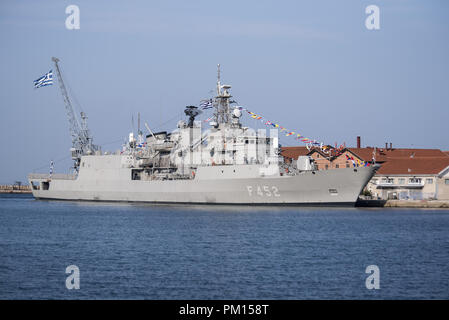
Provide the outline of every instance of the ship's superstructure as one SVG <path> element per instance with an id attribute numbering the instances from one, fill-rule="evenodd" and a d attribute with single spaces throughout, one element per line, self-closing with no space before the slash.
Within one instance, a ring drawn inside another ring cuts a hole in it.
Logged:
<path id="1" fill-rule="evenodd" d="M 185 111 L 187 121 L 180 120 L 175 131 L 153 133 L 146 123 L 149 134 L 145 136 L 139 129 L 138 134 L 130 133 L 127 142 L 121 151 L 114 154 L 103 153 L 93 143 L 86 126 L 77 131 L 73 140 L 72 155 L 75 162 L 73 174 L 65 175 L 29 174 L 29 180 L 35 197 L 49 199 L 180 203 L 261 204 L 354 204 L 360 192 L 375 172 L 375 167 L 364 167 L 317 171 L 310 157 L 302 157 L 290 164 L 286 164 L 279 156 L 277 130 L 271 130 L 268 135 L 264 130 L 256 131 L 241 124 L 242 107 L 233 105 L 230 92 L 231 86 L 221 84 L 219 66 L 216 93 L 209 105 L 214 108 L 214 115 L 203 129 L 204 122 L 195 119 L 203 111 L 195 106 L 186 106 Z M 70 120 L 74 118 L 70 113 L 70 101 L 66 93 L 56 60 L 56 65 L 61 88 Z"/>
<path id="2" fill-rule="evenodd" d="M 264 130 L 255 131 L 247 127 L 242 126 L 240 119 L 242 115 L 241 107 L 230 107 L 230 85 L 220 85 L 220 80 L 218 76 L 216 97 L 212 100 L 215 110 L 213 118 L 209 123 L 210 128 L 203 128 L 203 121 L 195 121 L 195 117 L 200 114 L 201 110 L 194 106 L 187 106 L 185 110 L 188 121 L 180 120 L 177 125 L 177 129 L 170 133 L 162 132 L 148 134 L 145 139 L 140 135 L 135 139 L 133 132 L 129 136 L 129 140 L 122 153 L 126 155 L 127 165 L 133 168 L 133 179 L 146 180 L 163 179 L 192 179 L 199 166 L 232 165 L 239 165 L 256 164 L 263 165 L 273 172 L 279 172 L 278 147 L 277 130 L 272 130 L 272 135 L 267 136 Z"/>

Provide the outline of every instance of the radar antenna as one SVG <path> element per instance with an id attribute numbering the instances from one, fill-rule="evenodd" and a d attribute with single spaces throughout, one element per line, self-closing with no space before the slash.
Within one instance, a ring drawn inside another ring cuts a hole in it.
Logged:
<path id="1" fill-rule="evenodd" d="M 52 56 L 52 61 L 54 62 L 59 84 L 63 98 L 69 122 L 69 128 L 72 141 L 72 146 L 71 150 L 72 154 L 72 158 L 75 162 L 74 166 L 76 171 L 78 170 L 81 158 L 82 155 L 91 154 L 100 149 L 98 146 L 92 143 L 93 140 L 90 134 L 87 124 L 87 116 L 84 112 L 80 112 L 80 120 L 76 115 L 65 86 L 58 62 L 61 61 L 57 58 Z"/>
<path id="2" fill-rule="evenodd" d="M 221 85 L 221 80 L 220 63 L 217 66 L 217 95 L 215 98 L 215 109 L 216 107 L 215 118 L 218 123 L 230 123 L 231 118 L 230 115 L 230 108 L 229 103 L 230 105 L 229 99 L 232 97 L 229 91 L 231 87 L 230 85 Z"/>

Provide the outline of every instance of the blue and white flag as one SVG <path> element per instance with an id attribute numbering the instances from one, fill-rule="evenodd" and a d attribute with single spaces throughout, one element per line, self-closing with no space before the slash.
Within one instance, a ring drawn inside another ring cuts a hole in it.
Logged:
<path id="1" fill-rule="evenodd" d="M 212 99 L 208 99 L 206 100 L 201 100 L 200 102 L 200 106 L 203 110 L 212 108 Z"/>
<path id="2" fill-rule="evenodd" d="M 52 85 L 53 83 L 53 76 L 52 71 L 51 69 L 48 73 L 34 81 L 34 87 L 37 88 L 44 86 Z"/>

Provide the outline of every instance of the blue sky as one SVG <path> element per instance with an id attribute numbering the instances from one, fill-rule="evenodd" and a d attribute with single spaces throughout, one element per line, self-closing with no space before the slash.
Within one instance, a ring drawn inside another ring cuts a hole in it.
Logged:
<path id="1" fill-rule="evenodd" d="M 65 78 L 89 118 L 89 125 L 96 143 L 103 145 L 103 150 L 116 150 L 132 128 L 131 118 L 140 112 L 142 119 L 156 129 L 174 129 L 176 120 L 160 125 L 181 114 L 186 105 L 198 104 L 215 87 L 217 62 L 221 64 L 223 82 L 231 84 L 234 97 L 242 105 L 285 127 L 326 143 L 354 145 L 358 134 L 362 137 L 362 145 L 383 146 L 387 141 L 398 147 L 413 147 L 449 149 L 448 131 L 449 107 L 449 26 L 447 1 L 362 0 L 346 1 L 136 1 L 18 1 L 0 2 L 0 64 L 3 75 L 0 79 L 0 140 L 2 151 L 0 159 L 0 183 L 11 183 L 17 180 L 25 181 L 26 174 L 37 169 L 47 173 L 50 160 L 59 160 L 69 155 L 70 139 L 63 101 L 57 85 L 33 90 L 32 81 L 52 68 L 51 56 L 60 58 Z M 65 25 L 65 8 L 71 4 L 79 5 L 81 16 L 80 30 L 66 30 Z M 380 30 L 370 31 L 365 28 L 365 8 L 372 4 L 380 7 Z M 70 160 L 56 161 L 56 171 L 67 171 Z M 297 145 L 294 138 L 282 138 L 282 145 Z M 244 124 L 263 128 L 247 117 Z"/>

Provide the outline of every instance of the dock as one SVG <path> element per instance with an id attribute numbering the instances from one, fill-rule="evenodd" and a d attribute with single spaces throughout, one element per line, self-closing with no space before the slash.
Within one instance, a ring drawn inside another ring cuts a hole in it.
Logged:
<path id="1" fill-rule="evenodd" d="M 396 208 L 449 208 L 449 200 L 369 200 L 359 199 L 356 203 L 356 207 L 375 207 Z"/>
<path id="2" fill-rule="evenodd" d="M 4 193 L 11 194 L 30 194 L 32 193 L 30 187 L 27 185 L 0 185 L 0 194 L 6 194 Z"/>

